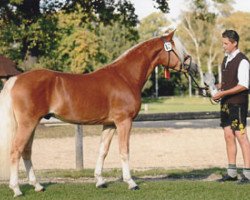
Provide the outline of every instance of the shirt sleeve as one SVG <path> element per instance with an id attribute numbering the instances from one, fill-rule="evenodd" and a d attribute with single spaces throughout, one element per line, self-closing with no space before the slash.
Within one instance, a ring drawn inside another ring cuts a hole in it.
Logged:
<path id="1" fill-rule="evenodd" d="M 245 86 L 243 87 L 249 88 L 249 67 L 250 69 L 249 62 L 245 59 L 244 59 L 240 62 L 238 70 L 238 85 Z"/>

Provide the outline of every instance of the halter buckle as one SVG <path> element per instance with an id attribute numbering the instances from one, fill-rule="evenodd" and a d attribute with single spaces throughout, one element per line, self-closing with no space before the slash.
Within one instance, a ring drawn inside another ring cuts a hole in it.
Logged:
<path id="1" fill-rule="evenodd" d="M 164 47 L 165 51 L 169 52 L 169 51 L 173 50 L 171 42 L 164 42 Z"/>

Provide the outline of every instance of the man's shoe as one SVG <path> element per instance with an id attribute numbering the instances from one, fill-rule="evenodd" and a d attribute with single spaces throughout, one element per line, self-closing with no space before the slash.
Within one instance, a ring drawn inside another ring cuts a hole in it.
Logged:
<path id="1" fill-rule="evenodd" d="M 243 174 L 241 179 L 236 183 L 241 184 L 250 184 L 250 179 L 246 178 L 244 174 Z"/>
<path id="2" fill-rule="evenodd" d="M 235 181 L 239 180 L 238 179 L 237 175 L 236 177 L 232 177 L 227 174 L 225 175 L 220 179 L 217 180 L 217 182 L 224 182 Z"/>

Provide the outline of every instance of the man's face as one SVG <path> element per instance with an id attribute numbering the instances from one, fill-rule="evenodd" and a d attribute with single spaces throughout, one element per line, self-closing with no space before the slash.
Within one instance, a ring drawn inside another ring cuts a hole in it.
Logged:
<path id="1" fill-rule="evenodd" d="M 222 38 L 222 42 L 223 48 L 225 52 L 226 53 L 230 54 L 231 53 L 235 50 L 237 49 L 237 42 L 232 42 L 227 38 Z"/>

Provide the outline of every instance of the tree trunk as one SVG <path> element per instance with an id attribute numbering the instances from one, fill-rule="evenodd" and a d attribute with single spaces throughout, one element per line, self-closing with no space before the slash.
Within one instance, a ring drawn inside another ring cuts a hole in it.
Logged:
<path id="1" fill-rule="evenodd" d="M 27 55 L 24 60 L 23 64 L 22 64 L 25 71 L 31 70 L 33 67 L 34 69 L 34 67 L 37 62 L 37 56 L 31 56 L 33 55 L 29 52 L 31 51 L 28 51 Z"/>

